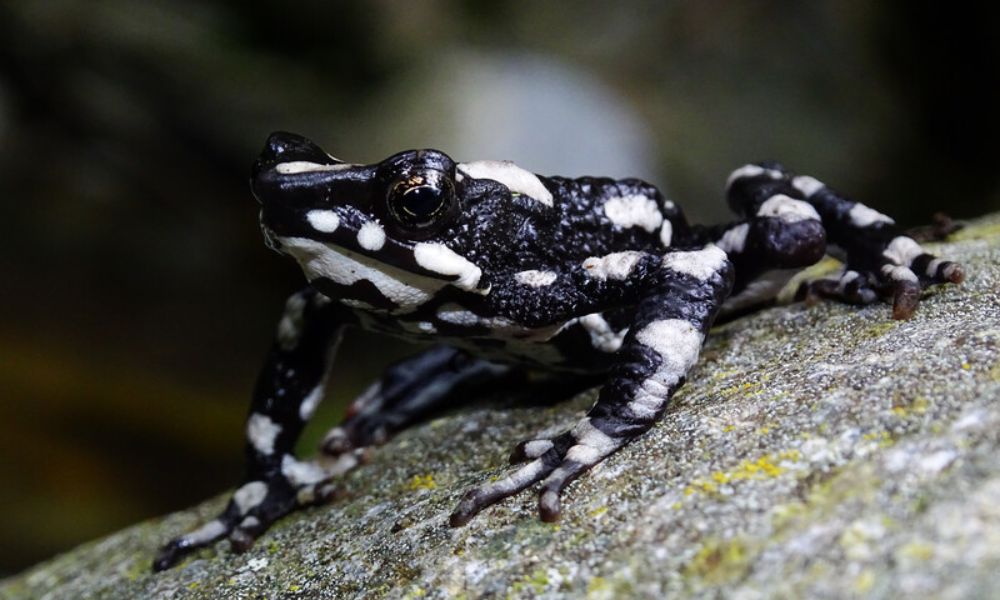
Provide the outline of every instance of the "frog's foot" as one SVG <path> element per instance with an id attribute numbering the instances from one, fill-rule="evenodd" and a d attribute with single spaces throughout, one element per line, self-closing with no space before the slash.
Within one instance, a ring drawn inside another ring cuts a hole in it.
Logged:
<path id="1" fill-rule="evenodd" d="M 580 422 L 577 427 L 554 438 L 529 440 L 517 444 L 510 457 L 511 464 L 525 464 L 508 476 L 467 492 L 451 516 L 449 524 L 453 527 L 463 526 L 484 509 L 504 499 L 515 495 L 542 480 L 538 506 L 541 519 L 547 522 L 558 521 L 561 512 L 560 505 L 561 493 L 568 484 L 625 444 L 629 438 L 612 436 L 598 430 L 588 418 Z"/>
<path id="2" fill-rule="evenodd" d="M 453 406 L 469 396 L 475 396 L 485 390 L 501 386 L 505 389 L 525 379 L 524 373 L 505 365 L 499 365 L 471 356 L 467 352 L 450 347 L 438 346 L 390 366 L 380 380 L 371 385 L 350 404 L 344 421 L 327 433 L 320 445 L 321 455 L 336 462 L 329 467 L 339 474 L 356 466 L 366 457 L 368 448 L 384 444 L 395 434 L 413 424 L 426 419 L 445 406 Z"/>
<path id="3" fill-rule="evenodd" d="M 324 503 L 337 495 L 338 489 L 330 481 L 331 475 L 326 469 L 315 463 L 299 461 L 289 455 L 285 455 L 281 463 L 281 471 L 269 479 L 246 482 L 236 490 L 226 507 L 219 516 L 190 533 L 177 537 L 161 547 L 153 562 L 153 569 L 160 572 L 175 565 L 186 556 L 227 536 L 234 551 L 243 552 L 250 548 L 256 539 L 268 529 L 275 521 L 297 509 Z"/>
<path id="4" fill-rule="evenodd" d="M 919 302 L 921 291 L 932 285 L 948 283 L 960 284 L 965 278 L 964 270 L 960 264 L 939 258 L 927 252 L 913 239 L 905 236 L 898 236 L 885 244 L 877 261 L 851 260 L 855 257 L 848 254 L 848 266 L 840 276 L 803 283 L 796 293 L 796 299 L 813 302 L 820 298 L 832 299 L 859 305 L 869 304 L 880 298 L 890 299 L 893 304 L 893 319 L 908 319 L 913 315 Z M 852 262 L 858 266 L 852 268 Z"/>
<path id="5" fill-rule="evenodd" d="M 964 224 L 955 221 L 948 215 L 942 212 L 938 212 L 933 215 L 931 224 L 929 225 L 912 228 L 906 231 L 906 235 L 918 242 L 927 242 L 942 241 L 952 234 L 964 228 Z"/>

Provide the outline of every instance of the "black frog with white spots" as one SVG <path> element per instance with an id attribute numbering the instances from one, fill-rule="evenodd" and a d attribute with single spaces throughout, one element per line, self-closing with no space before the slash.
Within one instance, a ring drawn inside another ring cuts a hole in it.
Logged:
<path id="1" fill-rule="evenodd" d="M 656 422 L 696 361 L 705 337 L 716 318 L 731 318 L 772 302 L 793 274 L 832 253 L 846 265 L 838 277 L 803 284 L 799 297 L 835 299 L 858 305 L 889 299 L 895 319 L 911 316 L 925 286 L 963 280 L 961 266 L 929 254 L 898 230 L 891 218 L 843 196 L 812 177 L 797 176 L 777 163 L 750 164 L 733 171 L 726 185 L 727 200 L 739 218 L 719 226 L 695 226 L 652 185 L 636 179 L 543 177 L 504 161 L 457 162 L 436 149 L 405 151 L 372 165 L 348 164 L 329 155 L 309 140 L 289 133 L 274 133 L 253 166 L 251 185 L 267 245 L 298 262 L 309 285 L 289 299 L 253 395 L 247 426 L 247 471 L 222 514 L 199 528 L 167 543 L 153 562 L 156 570 L 168 568 L 192 551 L 227 536 L 236 551 L 247 549 L 274 521 L 295 510 L 329 500 L 338 477 L 358 464 L 364 452 L 435 410 L 467 400 L 488 389 L 521 389 L 549 400 L 600 385 L 599 398 L 584 418 L 553 438 L 526 440 L 513 447 L 510 474 L 470 490 L 459 500 L 449 525 L 460 527 L 489 506 L 538 484 L 538 512 L 544 521 L 559 519 L 562 493 L 571 481 L 646 431 Z M 296 441 L 323 396 L 342 332 L 350 326 L 437 344 L 421 354 L 394 365 L 353 402 L 344 421 L 325 436 L 319 459 L 304 461 L 292 455 Z"/>

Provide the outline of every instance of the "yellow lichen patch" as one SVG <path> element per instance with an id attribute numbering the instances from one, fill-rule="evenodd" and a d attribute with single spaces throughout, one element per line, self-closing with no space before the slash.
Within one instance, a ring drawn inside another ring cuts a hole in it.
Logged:
<path id="1" fill-rule="evenodd" d="M 880 448 L 886 448 L 892 446 L 894 442 L 890 432 L 885 430 L 878 430 L 880 431 L 868 432 L 862 436 L 863 440 L 868 441 L 873 441 L 877 442 Z"/>
<path id="2" fill-rule="evenodd" d="M 729 425 L 725 425 L 722 429 L 723 432 L 727 433 L 732 431 L 735 430 L 735 426 L 730 424 Z"/>
<path id="3" fill-rule="evenodd" d="M 784 469 L 775 463 L 776 457 L 772 453 L 761 457 L 754 461 L 744 461 L 735 469 L 731 475 L 732 479 L 740 480 L 776 477 L 783 473 Z"/>
<path id="4" fill-rule="evenodd" d="M 870 591 L 874 585 L 875 581 L 875 575 L 873 571 L 869 569 L 865 569 L 855 578 L 853 586 L 855 591 L 860 594 L 864 594 Z"/>
<path id="5" fill-rule="evenodd" d="M 410 479 L 407 485 L 408 489 L 414 491 L 435 489 L 437 485 L 432 474 L 417 474 Z"/>
<path id="6" fill-rule="evenodd" d="M 737 581 L 744 577 L 749 567 L 750 559 L 750 550 L 744 541 L 737 539 L 729 540 L 710 540 L 701 547 L 685 568 L 685 575 L 699 577 L 707 583 L 717 585 Z"/>
<path id="7" fill-rule="evenodd" d="M 928 543 L 918 542 L 912 542 L 904 545 L 897 551 L 900 557 L 917 561 L 927 561 L 932 559 L 934 555 L 934 547 Z"/>
<path id="8" fill-rule="evenodd" d="M 710 474 L 709 478 L 697 478 L 691 481 L 683 491 L 685 496 L 690 496 L 696 493 L 717 494 L 719 490 L 719 486 L 729 484 L 735 481 L 774 478 L 784 473 L 786 469 L 779 464 L 783 462 L 798 462 L 802 454 L 796 449 L 790 449 L 777 453 L 773 453 L 762 456 L 754 460 L 746 460 L 742 462 L 734 469 L 730 471 L 716 471 Z"/>
<path id="9" fill-rule="evenodd" d="M 887 320 L 875 324 L 865 329 L 861 334 L 870 337 L 881 337 L 886 333 L 896 328 L 901 321 Z"/>
<path id="10" fill-rule="evenodd" d="M 727 473 L 720 471 L 715 471 L 711 476 L 716 483 L 723 484 L 727 483 L 731 480 L 731 476 Z"/>

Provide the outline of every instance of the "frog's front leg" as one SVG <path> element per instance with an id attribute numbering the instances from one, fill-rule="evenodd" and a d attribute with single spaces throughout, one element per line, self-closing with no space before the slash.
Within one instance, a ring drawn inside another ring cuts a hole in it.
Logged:
<path id="1" fill-rule="evenodd" d="M 176 538 L 162 547 L 153 564 L 155 571 L 171 567 L 186 555 L 228 535 L 235 550 L 245 550 L 273 522 L 296 508 L 324 500 L 331 488 L 324 486 L 329 474 L 317 465 L 296 460 L 293 454 L 295 444 L 322 397 L 325 382 L 341 332 L 349 318 L 323 296 L 309 288 L 290 297 L 279 325 L 277 336 L 256 384 L 246 428 L 247 471 L 242 484 L 236 491 L 221 514 L 195 531 Z"/>
<path id="2" fill-rule="evenodd" d="M 637 284 L 638 296 L 633 320 L 595 405 L 575 427 L 551 439 L 538 439 L 521 442 L 510 456 L 513 463 L 528 462 L 508 476 L 468 492 L 450 517 L 451 526 L 463 526 L 483 509 L 540 481 L 539 512 L 544 521 L 554 521 L 560 516 L 560 493 L 575 478 L 649 429 L 663 413 L 671 396 L 682 384 L 688 370 L 694 365 L 707 332 L 733 285 L 733 269 L 724 252 L 712 244 L 699 251 L 669 253 L 664 258 L 646 256 L 643 260 L 655 261 L 657 268 L 645 270 Z M 630 275 L 626 267 L 603 264 L 598 277 L 618 276 L 624 278 Z"/>
<path id="3" fill-rule="evenodd" d="M 906 319 L 912 315 L 918 305 L 921 290 L 931 285 L 946 283 L 960 283 L 964 278 L 963 268 L 957 263 L 938 258 L 924 250 L 916 241 L 902 233 L 891 218 L 863 204 L 844 197 L 813 177 L 793 174 L 778 163 L 766 162 L 740 167 L 729 177 L 728 198 L 734 209 L 749 215 L 755 214 L 766 202 L 782 197 L 803 200 L 813 206 L 822 222 L 832 253 L 845 261 L 844 271 L 837 278 L 820 280 L 804 284 L 798 294 L 799 298 L 824 297 L 856 304 L 868 304 L 882 297 L 893 301 L 893 318 Z"/>

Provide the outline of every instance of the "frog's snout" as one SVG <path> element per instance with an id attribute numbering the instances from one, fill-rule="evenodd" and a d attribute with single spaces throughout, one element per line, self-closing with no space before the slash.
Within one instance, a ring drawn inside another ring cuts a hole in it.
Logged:
<path id="1" fill-rule="evenodd" d="M 268 137 L 260 154 L 252 167 L 252 175 L 255 177 L 263 171 L 279 163 L 294 162 L 298 161 L 321 164 L 335 164 L 339 161 L 334 160 L 317 145 L 305 137 L 292 133 L 280 131 L 273 133 Z"/>

